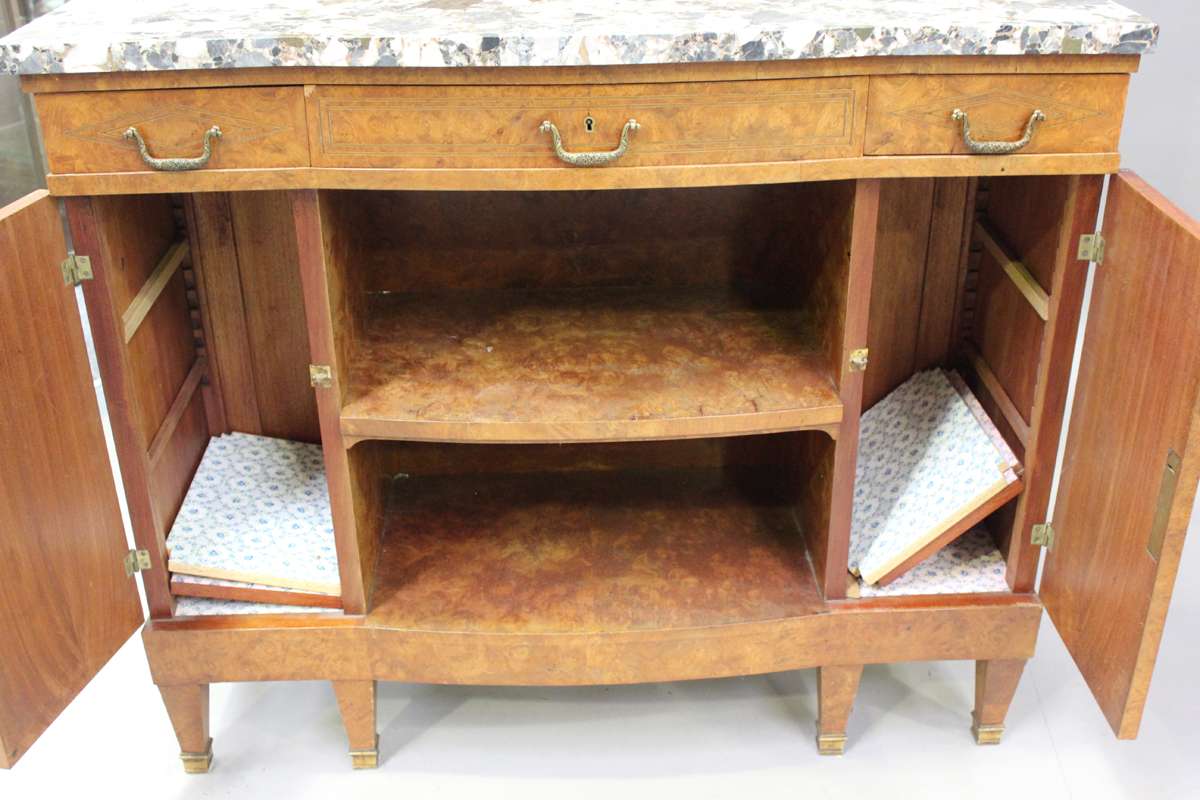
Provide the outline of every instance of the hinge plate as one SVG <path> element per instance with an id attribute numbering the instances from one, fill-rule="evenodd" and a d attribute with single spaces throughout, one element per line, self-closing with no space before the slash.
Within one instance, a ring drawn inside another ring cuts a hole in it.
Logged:
<path id="1" fill-rule="evenodd" d="M 868 348 L 854 350 L 851 352 L 849 366 L 851 372 L 861 372 L 865 371 L 868 361 Z"/>
<path id="2" fill-rule="evenodd" d="M 1042 546 L 1049 550 L 1053 548 L 1055 537 L 1055 531 L 1049 523 L 1044 524 L 1037 524 L 1033 526 L 1031 534 L 1031 544 L 1038 546 Z"/>
<path id="3" fill-rule="evenodd" d="M 332 376 L 330 367 L 321 365 L 310 365 L 310 377 L 311 385 L 316 388 L 332 388 Z"/>
<path id="4" fill-rule="evenodd" d="M 61 264 L 64 281 L 67 286 L 76 286 L 83 280 L 93 279 L 93 272 L 89 256 L 70 254 Z"/>
<path id="5" fill-rule="evenodd" d="M 123 560 L 127 577 L 131 577 L 134 572 L 139 572 L 151 569 L 151 560 L 148 550 L 130 550 L 125 556 Z"/>
<path id="6" fill-rule="evenodd" d="M 1081 235 L 1077 256 L 1078 260 L 1091 261 L 1102 265 L 1104 258 L 1106 242 L 1103 236 L 1099 231 L 1094 234 Z"/>

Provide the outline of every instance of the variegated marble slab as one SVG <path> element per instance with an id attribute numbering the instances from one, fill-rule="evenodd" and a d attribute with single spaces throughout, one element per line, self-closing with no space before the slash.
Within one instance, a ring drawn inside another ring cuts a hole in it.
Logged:
<path id="1" fill-rule="evenodd" d="M 211 439 L 166 543 L 170 550 L 169 569 L 173 572 L 329 594 L 340 593 L 337 557 L 321 446 L 237 433 Z"/>
<path id="2" fill-rule="evenodd" d="M 187 3 L 158 0 L 75 0 L 0 41 L 0 72 L 23 74 L 287 66 L 413 67 L 601 65 L 902 55 L 1106 53 L 1152 53 L 1159 30 L 1150 20 L 1108 0 L 651 0 L 203 0 Z"/>
<path id="3" fill-rule="evenodd" d="M 1009 592 L 1006 580 L 1006 563 L 988 532 L 982 528 L 974 528 L 934 554 L 886 587 L 875 587 L 858 579 L 860 597 L 872 597 L 964 593 Z"/>
<path id="4" fill-rule="evenodd" d="M 861 416 L 851 529 L 849 568 L 869 583 L 875 583 L 944 532 L 953 521 L 1003 491 L 1008 484 L 1005 473 L 1014 461 L 1010 451 L 999 449 L 963 399 L 948 375 L 936 369 L 916 374 Z"/>

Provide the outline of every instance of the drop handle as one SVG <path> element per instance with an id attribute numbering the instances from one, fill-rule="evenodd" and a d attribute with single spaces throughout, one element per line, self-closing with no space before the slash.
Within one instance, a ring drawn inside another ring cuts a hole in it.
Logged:
<path id="1" fill-rule="evenodd" d="M 1013 142 L 993 141 L 981 142 L 972 138 L 969 118 L 967 113 L 959 109 L 954 109 L 952 119 L 962 123 L 962 130 L 961 134 L 964 142 L 972 154 L 991 155 L 1000 155 L 1013 153 L 1028 145 L 1032 137 L 1035 122 L 1044 122 L 1047 118 L 1041 110 L 1035 110 L 1031 115 L 1026 125 L 1023 136 L 1018 140 Z"/>
<path id="2" fill-rule="evenodd" d="M 202 168 L 208 164 L 211 157 L 213 138 L 221 138 L 222 134 L 218 126 L 215 125 L 204 134 L 203 152 L 201 156 L 193 158 L 155 158 L 149 154 L 145 141 L 135 127 L 131 127 L 123 133 L 124 138 L 136 140 L 143 162 L 152 169 L 157 171 L 172 172 L 196 170 Z"/>
<path id="3" fill-rule="evenodd" d="M 618 147 L 612 151 L 602 152 L 586 152 L 570 153 L 564 150 L 559 131 L 550 121 L 546 120 L 539 126 L 538 131 L 544 133 L 548 132 L 552 135 L 555 152 L 559 159 L 568 164 L 576 166 L 595 166 L 607 164 L 614 162 L 622 156 L 628 148 L 628 138 L 630 131 L 635 131 L 641 128 L 640 124 L 631 118 L 623 127 Z"/>

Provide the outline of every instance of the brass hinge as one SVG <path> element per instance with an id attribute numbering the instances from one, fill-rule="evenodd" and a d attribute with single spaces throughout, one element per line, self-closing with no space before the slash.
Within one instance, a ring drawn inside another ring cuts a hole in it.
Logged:
<path id="1" fill-rule="evenodd" d="M 853 350 L 850 355 L 850 371 L 855 372 L 861 372 L 865 371 L 868 361 L 868 349 L 863 349 Z"/>
<path id="2" fill-rule="evenodd" d="M 1080 240 L 1077 257 L 1080 260 L 1095 262 L 1097 264 L 1102 264 L 1104 259 L 1106 242 L 1103 236 L 1099 231 L 1094 234 L 1081 235 Z"/>
<path id="3" fill-rule="evenodd" d="M 146 550 L 130 550 L 125 556 L 123 560 L 127 577 L 131 577 L 134 572 L 139 572 L 151 569 L 151 561 L 149 552 Z"/>
<path id="4" fill-rule="evenodd" d="M 61 264 L 64 281 L 67 286 L 76 286 L 83 280 L 93 279 L 93 272 L 89 256 L 70 254 Z"/>
<path id="5" fill-rule="evenodd" d="M 330 367 L 321 365 L 310 365 L 310 381 L 312 386 L 316 388 L 332 388 L 332 376 Z"/>
<path id="6" fill-rule="evenodd" d="M 1033 526 L 1031 534 L 1031 544 L 1038 546 L 1042 546 L 1049 550 L 1053 548 L 1055 537 L 1055 531 L 1049 523 L 1044 524 L 1037 524 Z"/>

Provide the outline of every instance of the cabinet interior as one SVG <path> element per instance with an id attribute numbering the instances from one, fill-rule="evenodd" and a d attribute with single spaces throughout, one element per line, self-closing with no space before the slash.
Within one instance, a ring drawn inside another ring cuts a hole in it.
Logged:
<path id="1" fill-rule="evenodd" d="M 835 462 L 844 409 L 842 338 L 856 306 L 848 294 L 857 183 L 843 181 L 703 188 L 557 192 L 319 191 L 317 203 L 342 409 L 340 422 L 359 563 L 369 613 L 394 626 L 445 625 L 450 629 L 613 630 L 808 613 L 822 601 L 822 578 L 849 532 L 830 528 Z M 109 254 L 111 306 L 120 317 L 173 242 L 187 236 L 192 250 L 121 355 L 138 445 L 155 455 L 149 478 L 156 529 L 164 540 L 209 437 L 229 430 L 320 442 L 291 195 L 284 192 L 100 197 L 90 201 Z M 1039 368 L 1047 323 L 1007 273 L 985 236 L 1021 260 L 1036 283 L 1050 292 L 1065 261 L 1062 242 L 1070 177 L 894 180 L 881 182 L 868 327 L 869 367 L 863 377 L 863 410 L 918 371 L 935 366 L 958 368 L 1020 459 L 1036 420 Z M 1013 572 L 1037 551 L 1012 544 L 1021 498 L 988 517 L 987 526 Z M 598 363 L 588 339 L 599 331 L 612 363 Z M 200 363 L 205 372 L 194 395 L 180 395 Z M 1040 464 L 1025 481 L 1051 481 L 1053 467 Z M 555 576 L 571 576 L 577 592 L 554 588 Z M 485 603 L 468 588 L 482 581 L 491 593 Z M 652 621 L 655 602 L 677 616 Z"/>

